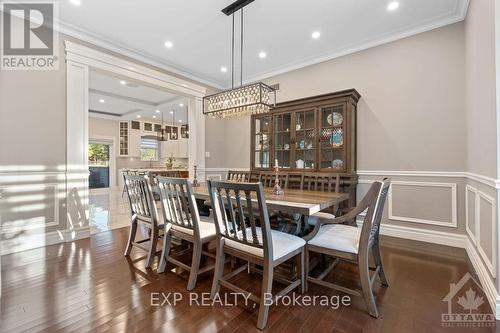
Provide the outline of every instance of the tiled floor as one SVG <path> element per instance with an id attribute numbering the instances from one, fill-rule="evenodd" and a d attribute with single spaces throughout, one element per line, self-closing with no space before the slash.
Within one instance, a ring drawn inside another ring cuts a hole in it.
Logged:
<path id="1" fill-rule="evenodd" d="M 118 187 L 114 187 L 109 189 L 101 189 L 91 190 L 89 199 L 90 207 L 90 219 L 91 233 L 94 234 L 100 232 L 112 230 L 118 228 L 124 227 L 129 225 L 130 217 L 130 212 L 128 200 L 126 195 L 122 196 L 122 189 Z"/>

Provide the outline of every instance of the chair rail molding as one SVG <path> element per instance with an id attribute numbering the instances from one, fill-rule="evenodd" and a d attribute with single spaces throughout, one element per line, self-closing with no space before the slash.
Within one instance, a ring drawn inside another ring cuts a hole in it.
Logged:
<path id="1" fill-rule="evenodd" d="M 423 177 L 430 177 L 453 178 L 463 178 L 475 181 L 482 184 L 489 186 L 495 189 L 500 189 L 500 179 L 496 179 L 486 176 L 480 175 L 475 173 L 459 171 L 398 171 L 376 170 L 358 170 L 357 173 L 360 176 L 380 176 Z"/>

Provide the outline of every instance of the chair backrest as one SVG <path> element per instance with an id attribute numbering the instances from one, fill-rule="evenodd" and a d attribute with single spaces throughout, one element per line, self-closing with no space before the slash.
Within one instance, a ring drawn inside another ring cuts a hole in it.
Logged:
<path id="1" fill-rule="evenodd" d="M 385 178 L 383 181 L 375 181 L 371 186 L 369 190 L 359 205 L 367 205 L 368 210 L 364 219 L 360 238 L 359 251 L 367 251 L 374 242 L 378 241 L 381 220 L 382 218 L 384 207 L 388 192 L 391 183 L 390 179 Z"/>
<path id="2" fill-rule="evenodd" d="M 239 182 L 249 182 L 250 180 L 250 172 L 243 171 L 239 171 L 229 170 L 227 174 L 226 180 L 228 181 Z"/>
<path id="3" fill-rule="evenodd" d="M 263 187 L 274 187 L 276 175 L 274 171 L 261 171 L 259 175 L 259 180 L 263 185 Z M 285 172 L 279 172 L 278 177 L 279 175 L 281 189 L 282 188 L 284 189 L 288 188 L 288 184 L 289 174 Z"/>
<path id="4" fill-rule="evenodd" d="M 301 189 L 304 190 L 325 191 L 328 192 L 340 192 L 340 174 L 332 174 L 310 173 L 304 173 L 302 176 Z"/>
<path id="5" fill-rule="evenodd" d="M 287 189 L 301 189 L 303 173 L 297 172 L 291 172 L 289 173 L 288 174 L 288 178 Z"/>
<path id="6" fill-rule="evenodd" d="M 217 234 L 219 238 L 223 237 L 243 244 L 258 248 L 263 249 L 265 258 L 272 258 L 272 243 L 269 218 L 263 187 L 261 183 L 244 183 L 213 181 L 208 181 L 208 191 L 210 196 L 211 204 L 213 208 Z M 261 231 L 261 236 L 259 237 L 257 231 L 257 218 L 260 223 Z"/>
<path id="7" fill-rule="evenodd" d="M 193 230 L 193 235 L 198 238 L 200 237 L 199 230 L 199 226 L 200 218 L 198 210 L 190 181 L 184 178 L 173 178 L 157 176 L 158 188 L 160 195 L 160 202 L 165 224 L 169 223 Z"/>
<path id="8" fill-rule="evenodd" d="M 136 215 L 138 219 L 145 222 L 149 222 L 156 227 L 158 223 L 158 216 L 152 190 L 150 180 L 147 176 L 131 175 L 124 175 L 125 184 L 129 200 L 132 215 Z"/>
<path id="9" fill-rule="evenodd" d="M 259 182 L 260 174 L 258 171 L 250 171 L 249 180 L 248 182 L 256 183 Z"/>

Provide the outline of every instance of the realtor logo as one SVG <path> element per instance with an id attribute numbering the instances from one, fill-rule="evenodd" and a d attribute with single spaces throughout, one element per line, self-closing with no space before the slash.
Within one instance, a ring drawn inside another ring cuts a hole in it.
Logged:
<path id="1" fill-rule="evenodd" d="M 2 12 L 2 27 L 1 58 L 0 69 L 5 70 L 53 70 L 58 69 L 58 35 L 54 33 L 55 29 L 54 23 L 58 12 L 58 4 L 51 2 L 2 2 L 0 8 Z"/>
<path id="2" fill-rule="evenodd" d="M 461 327 L 465 328 L 488 327 L 495 327 L 495 316 L 491 313 L 486 313 L 488 308 L 484 298 L 478 291 L 483 291 L 479 283 L 472 277 L 470 273 L 466 273 L 458 283 L 451 283 L 449 292 L 442 301 L 448 303 L 448 312 L 442 314 L 442 327 Z"/>

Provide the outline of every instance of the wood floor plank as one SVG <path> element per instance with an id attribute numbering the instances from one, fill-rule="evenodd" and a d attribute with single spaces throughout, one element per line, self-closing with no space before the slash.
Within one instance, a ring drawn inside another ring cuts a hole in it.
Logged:
<path id="1" fill-rule="evenodd" d="M 94 235 L 88 239 L 2 256 L 2 296 L 0 300 L 0 332 L 140 332 L 153 331 L 184 332 L 259 332 L 256 327 L 258 308 L 252 301 L 245 305 L 240 299 L 237 306 L 206 306 L 189 304 L 189 294 L 186 290 L 187 273 L 168 265 L 166 273 L 158 274 L 153 270 L 145 269 L 145 254 L 134 249 L 129 259 L 122 256 L 129 229 L 123 228 Z M 453 249 L 432 245 L 424 246 L 420 243 L 383 238 L 382 253 L 390 284 L 386 289 L 376 282 L 377 302 L 381 315 L 377 320 L 367 315 L 363 299 L 353 297 L 351 306 L 335 309 L 323 306 L 272 306 L 266 332 L 449 332 L 450 330 L 441 326 L 441 313 L 447 310 L 442 298 L 449 292 L 449 284 L 458 281 L 471 268 L 463 250 Z M 340 263 L 325 279 L 355 288 L 358 272 L 352 266 Z M 249 291 L 260 292 L 261 276 L 244 272 L 231 279 L 231 282 Z M 151 306 L 151 293 L 170 293 L 182 295 L 183 301 L 175 305 Z M 199 295 L 210 292 L 212 274 L 208 273 L 200 276 L 194 292 Z M 310 284 L 308 295 L 342 296 L 343 294 Z M 492 328 L 469 328 L 467 332 L 494 332 Z M 485 313 L 492 313 L 486 301 L 479 309 Z M 274 291 L 283 287 L 275 282 Z M 220 295 L 228 295 L 223 287 Z M 153 269 L 159 263 L 156 257 Z"/>

